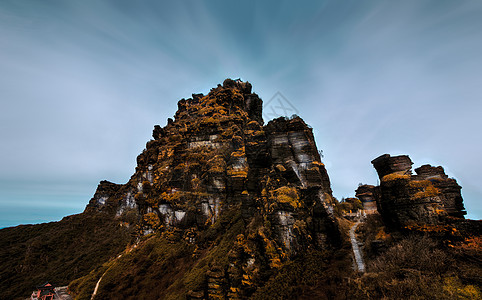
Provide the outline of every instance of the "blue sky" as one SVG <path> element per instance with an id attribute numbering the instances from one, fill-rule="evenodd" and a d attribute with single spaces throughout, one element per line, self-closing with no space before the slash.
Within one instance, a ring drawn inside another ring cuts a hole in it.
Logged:
<path id="1" fill-rule="evenodd" d="M 377 184 L 377 176 L 369 161 L 384 153 L 410 155 L 416 167 L 426 163 L 440 165 L 463 186 L 463 195 L 470 218 L 482 219 L 482 185 L 478 172 L 482 167 L 482 119 L 479 115 L 482 111 L 482 1 L 298 1 L 178 1 L 172 3 L 157 1 L 64 1 L 2 0 L 0 4 L 0 121 L 2 146 L 0 150 L 0 227 L 57 220 L 66 215 L 81 212 L 92 196 L 99 181 L 105 179 L 124 184 L 134 172 L 136 158 L 150 138 L 154 124 L 166 125 L 166 118 L 174 116 L 178 99 L 190 97 L 191 93 L 207 92 L 228 77 L 251 81 L 254 90 L 266 102 L 279 91 L 313 128 L 318 147 L 323 150 L 334 193 L 339 199 L 353 195 L 359 182 Z"/>

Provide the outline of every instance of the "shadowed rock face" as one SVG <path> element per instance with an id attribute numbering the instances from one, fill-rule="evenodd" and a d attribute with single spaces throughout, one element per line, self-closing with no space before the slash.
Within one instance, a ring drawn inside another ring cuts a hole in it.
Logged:
<path id="1" fill-rule="evenodd" d="M 355 192 L 356 192 L 356 197 L 361 200 L 362 203 L 365 211 L 368 213 L 372 213 L 377 212 L 376 191 L 375 192 L 376 187 L 372 185 L 360 185 Z"/>
<path id="2" fill-rule="evenodd" d="M 338 242 L 339 235 L 333 212 L 333 198 L 328 175 L 317 150 L 311 128 L 300 118 L 278 118 L 263 126 L 262 113 L 262 100 L 251 91 L 251 83 L 227 79 L 207 95 L 193 93 L 192 98 L 179 100 L 174 120 L 170 119 L 165 127 L 154 126 L 153 139 L 147 143 L 146 148 L 138 157 L 136 171 L 127 184 L 119 185 L 103 181 L 87 207 L 88 212 L 103 212 L 117 216 L 135 212 L 139 218 L 138 234 L 170 233 L 171 238 L 184 239 L 196 245 L 198 236 L 216 224 L 226 212 L 235 209 L 240 210 L 244 224 L 252 224 L 238 237 L 229 254 L 231 267 L 223 266 L 213 266 L 207 275 L 209 288 L 203 291 L 195 290 L 190 293 L 192 299 L 206 293 L 212 297 L 225 297 L 224 290 L 242 297 L 253 292 L 253 288 L 247 289 L 241 286 L 242 278 L 258 278 L 257 271 L 269 268 L 276 268 L 309 247 L 324 248 Z"/>
<path id="3" fill-rule="evenodd" d="M 379 211 L 387 222 L 398 227 L 403 227 L 415 225 L 431 224 L 434 225 L 443 223 L 447 215 L 462 218 L 465 213 L 462 198 L 460 194 L 460 188 L 454 179 L 449 179 L 442 167 L 433 167 L 428 164 L 416 169 L 417 175 L 412 175 L 411 168 L 412 162 L 407 155 L 391 157 L 388 153 L 373 160 L 372 163 L 376 169 L 381 181 L 376 194 Z"/>
<path id="4" fill-rule="evenodd" d="M 371 162 L 376 170 L 381 180 L 385 175 L 396 173 L 404 175 L 411 174 L 411 167 L 413 163 L 409 157 L 410 156 L 404 155 L 392 157 L 388 154 L 384 154 L 375 159 Z"/>
<path id="5" fill-rule="evenodd" d="M 440 191 L 440 196 L 445 209 L 447 211 L 448 215 L 459 218 L 463 218 L 466 213 L 461 194 L 461 186 L 458 185 L 455 179 L 449 178 L 445 173 L 443 167 L 439 166 L 438 167 L 434 167 L 430 165 L 424 165 L 415 169 L 416 175 L 411 177 L 417 180 L 427 180 L 431 181 L 434 186 Z"/>

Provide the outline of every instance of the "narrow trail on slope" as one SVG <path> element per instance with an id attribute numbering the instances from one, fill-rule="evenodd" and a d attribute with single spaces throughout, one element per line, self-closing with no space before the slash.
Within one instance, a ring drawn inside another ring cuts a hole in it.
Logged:
<path id="1" fill-rule="evenodd" d="M 101 282 L 105 274 L 110 270 L 112 266 L 115 262 L 116 261 L 124 255 L 122 254 L 121 254 L 113 261 L 111 266 L 107 268 L 107 269 L 102 275 L 97 282 L 94 290 L 90 299 L 93 300 L 94 300 L 95 296 L 96 295 Z M 128 253 L 133 250 L 131 249 Z"/>
<path id="2" fill-rule="evenodd" d="M 101 282 L 105 274 L 109 271 L 113 264 L 125 254 L 129 253 L 138 246 L 138 241 L 133 247 L 126 252 L 119 255 L 115 258 L 112 264 L 102 275 L 97 282 L 94 290 L 90 299 L 93 300 L 94 300 L 95 295 L 96 295 Z"/>
<path id="3" fill-rule="evenodd" d="M 100 277 L 100 278 L 96 284 L 95 288 L 91 297 L 91 300 L 93 300 L 97 292 L 99 286 L 102 279 L 106 273 L 107 271 Z"/>
<path id="4" fill-rule="evenodd" d="M 351 228 L 349 232 L 350 239 L 352 246 L 353 251 L 356 265 L 359 272 L 365 272 L 365 265 L 363 261 L 362 255 L 357 242 L 355 233 L 356 229 L 360 223 L 360 221 L 357 221 Z"/>

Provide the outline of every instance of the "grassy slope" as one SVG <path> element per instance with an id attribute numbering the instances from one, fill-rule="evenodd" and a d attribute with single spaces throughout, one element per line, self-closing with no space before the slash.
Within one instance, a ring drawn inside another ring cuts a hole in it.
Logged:
<path id="1" fill-rule="evenodd" d="M 126 299 L 185 299 L 186 293 L 190 290 L 202 289 L 206 285 L 205 277 L 210 265 L 214 263 L 218 264 L 227 265 L 227 255 L 237 235 L 244 232 L 245 227 L 238 208 L 224 213 L 217 222 L 199 237 L 199 244 L 205 245 L 205 249 L 198 249 L 193 256 L 195 245 L 183 241 L 171 241 L 164 235 L 154 235 L 148 236 L 132 251 L 121 258 L 73 282 L 70 287 L 78 299 L 89 299 L 98 279 L 105 273 L 96 296 L 97 299 L 114 299 L 121 295 Z"/>
<path id="2" fill-rule="evenodd" d="M 482 244 L 479 237 L 467 238 L 459 242 L 452 242 L 444 237 L 414 232 L 397 233 L 388 231 L 383 225 L 380 218 L 372 216 L 360 227 L 359 237 L 365 244 L 365 261 L 367 265 L 367 273 L 353 277 L 350 282 L 348 298 L 359 299 L 394 299 L 398 298 L 409 299 L 482 299 L 481 289 L 482 285 Z M 386 249 L 377 253 L 369 246 L 372 240 L 383 240 Z"/>
<path id="3" fill-rule="evenodd" d="M 48 281 L 55 285 L 66 285 L 72 280 L 86 274 L 92 269 L 100 265 L 123 250 L 131 239 L 129 229 L 119 226 L 119 222 L 102 214 L 92 215 L 80 214 L 67 217 L 61 221 L 34 225 L 24 225 L 0 230 L 0 285 L 2 289 L 2 299 L 24 299 L 30 295 L 35 286 Z"/>

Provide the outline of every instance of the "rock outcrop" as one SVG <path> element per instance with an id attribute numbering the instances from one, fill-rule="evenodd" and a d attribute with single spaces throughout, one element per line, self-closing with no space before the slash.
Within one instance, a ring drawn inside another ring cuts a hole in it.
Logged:
<path id="1" fill-rule="evenodd" d="M 169 119 L 165 127 L 154 126 L 153 139 L 147 143 L 146 148 L 138 157 L 136 171 L 127 184 L 118 185 L 105 181 L 101 182 L 94 196 L 87 207 L 85 212 L 102 212 L 120 217 L 129 212 L 136 213 L 138 220 L 137 226 L 139 236 L 157 233 L 168 238 L 172 242 L 183 240 L 200 247 L 199 237 L 220 223 L 228 211 L 239 210 L 246 228 L 236 237 L 228 254 L 230 265 L 217 265 L 206 272 L 206 284 L 192 289 L 188 294 L 194 299 L 207 295 L 211 298 L 242 297 L 249 296 L 264 279 L 263 272 L 277 268 L 311 246 L 322 249 L 331 247 L 339 242 L 339 232 L 333 213 L 334 202 L 328 174 L 317 150 L 311 128 L 299 117 L 274 119 L 263 127 L 262 110 L 262 100 L 251 91 L 251 83 L 227 79 L 207 95 L 193 93 L 192 98 L 180 100 L 174 119 Z"/>
<path id="2" fill-rule="evenodd" d="M 460 192 L 460 186 L 456 183 L 455 179 L 450 179 L 444 172 L 443 167 L 433 167 L 428 164 L 416 169 L 417 175 L 413 175 L 411 171 L 412 162 L 407 155 L 391 157 L 387 153 L 371 161 L 377 171 L 380 178 L 380 186 L 375 189 L 376 200 L 378 205 L 378 209 L 387 223 L 401 228 L 409 226 L 414 226 L 430 224 L 431 225 L 443 224 L 447 216 L 462 217 L 465 213 L 463 206 L 463 201 Z"/>
<path id="3" fill-rule="evenodd" d="M 446 175 L 444 170 L 442 166 L 435 167 L 428 165 L 424 165 L 420 167 L 415 169 L 416 175 L 412 177 L 417 180 L 427 180 L 431 181 L 435 188 L 437 188 L 440 192 L 440 196 L 445 209 L 448 215 L 459 218 L 463 218 L 466 213 L 461 194 L 461 186 L 458 185 L 455 179 L 450 178 Z"/>
<path id="4" fill-rule="evenodd" d="M 480 263 L 482 222 L 463 219 L 465 213 L 459 185 L 445 174 L 443 168 L 426 165 L 411 171 L 412 162 L 408 156 L 383 155 L 372 161 L 380 177 L 380 186 L 360 185 L 356 191 L 357 198 L 346 198 L 339 202 L 333 198 L 328 174 L 315 145 L 312 129 L 299 117 L 281 117 L 264 124 L 262 117 L 262 102 L 248 82 L 228 79 L 206 94 L 193 94 L 192 98 L 179 100 L 177 114 L 163 127 L 156 125 L 144 151 L 138 156 L 135 172 L 125 185 L 102 181 L 83 213 L 66 217 L 59 222 L 0 229 L 0 282 L 3 299 L 27 298 L 32 284 L 50 281 L 63 286 L 68 284 L 71 295 L 76 299 L 334 299 L 396 298 L 403 294 L 424 298 L 444 297 L 480 299 L 480 294 L 475 285 L 480 286 Z M 363 277 L 353 272 L 350 239 L 359 271 L 369 271 Z M 421 232 L 426 237 L 414 240 Z M 475 284 L 464 286 L 461 281 Z M 358 222 L 350 226 L 350 219 Z"/>
<path id="5" fill-rule="evenodd" d="M 411 168 L 413 164 L 411 160 L 408 155 L 402 155 L 393 157 L 388 154 L 383 154 L 375 159 L 371 162 L 376 170 L 380 179 L 387 175 L 391 174 L 406 175 L 411 175 Z"/>
<path id="6" fill-rule="evenodd" d="M 376 187 L 372 185 L 359 185 L 359 186 L 355 192 L 356 192 L 355 196 L 362 202 L 363 206 L 364 209 L 367 214 L 375 213 L 377 212 L 376 191 Z"/>

